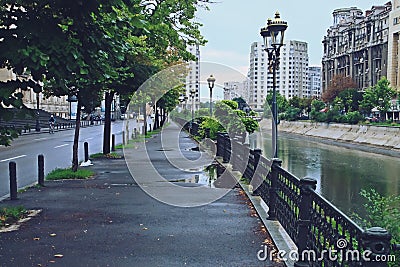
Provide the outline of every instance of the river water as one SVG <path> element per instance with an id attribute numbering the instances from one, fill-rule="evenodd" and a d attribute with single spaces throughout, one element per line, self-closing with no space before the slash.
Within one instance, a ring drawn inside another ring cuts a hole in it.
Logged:
<path id="1" fill-rule="evenodd" d="M 314 140 L 307 139 L 307 137 L 279 133 L 279 146 L 278 156 L 282 161 L 282 166 L 287 170 L 299 178 L 310 177 L 317 180 L 317 191 L 341 210 L 350 216 L 355 212 L 364 218 L 365 214 L 363 207 L 365 200 L 360 194 L 360 190 L 373 188 L 378 192 L 384 196 L 393 195 L 400 196 L 400 158 L 393 157 L 361 151 L 356 149 L 350 149 L 339 146 L 323 144 Z M 270 133 L 264 132 L 258 133 L 250 139 L 251 146 L 256 146 L 262 149 L 264 157 L 271 158 L 271 138 Z"/>

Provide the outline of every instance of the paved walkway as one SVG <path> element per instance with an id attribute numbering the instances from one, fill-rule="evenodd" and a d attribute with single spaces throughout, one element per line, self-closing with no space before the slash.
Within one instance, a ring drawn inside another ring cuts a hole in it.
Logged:
<path id="1" fill-rule="evenodd" d="M 135 143 L 132 149 L 126 149 L 126 159 L 105 159 L 93 160 L 94 165 L 89 167 L 97 173 L 94 179 L 69 181 L 47 182 L 45 188 L 32 188 L 18 195 L 19 199 L 14 201 L 6 200 L 0 202 L 0 207 L 22 205 L 28 209 L 38 209 L 42 211 L 30 220 L 21 224 L 19 230 L 0 234 L 0 266 L 285 266 L 281 264 L 258 260 L 257 253 L 267 244 L 272 243 L 255 211 L 242 190 L 236 186 L 233 190 L 213 188 L 208 182 L 201 184 L 202 174 L 202 165 L 213 161 L 206 153 L 191 150 L 197 145 L 183 133 L 179 133 L 175 124 L 171 124 L 164 131 L 143 143 Z M 130 169 L 136 180 L 132 179 Z M 150 170 L 151 164 L 156 169 Z M 199 183 L 188 183 L 195 180 Z M 205 201 L 210 204 L 203 205 Z"/>

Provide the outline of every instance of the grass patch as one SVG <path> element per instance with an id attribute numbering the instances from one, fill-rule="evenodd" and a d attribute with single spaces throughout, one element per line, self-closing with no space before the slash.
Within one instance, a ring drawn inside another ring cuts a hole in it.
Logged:
<path id="1" fill-rule="evenodd" d="M 118 159 L 122 158 L 122 156 L 114 152 L 112 152 L 107 154 L 99 153 L 93 154 L 89 157 L 94 159 L 99 158 L 105 158 L 114 159 Z"/>
<path id="2" fill-rule="evenodd" d="M 0 226 L 6 226 L 7 224 L 11 224 L 16 222 L 20 219 L 24 217 L 27 213 L 27 211 L 24 207 L 20 206 L 15 206 L 17 207 L 4 207 L 0 209 Z"/>
<path id="3" fill-rule="evenodd" d="M 73 172 L 71 168 L 63 169 L 61 169 L 57 168 L 49 173 L 46 177 L 46 180 L 54 180 L 73 179 L 86 179 L 92 177 L 94 174 L 94 172 L 90 170 L 86 169 L 79 169 L 75 172 Z"/>

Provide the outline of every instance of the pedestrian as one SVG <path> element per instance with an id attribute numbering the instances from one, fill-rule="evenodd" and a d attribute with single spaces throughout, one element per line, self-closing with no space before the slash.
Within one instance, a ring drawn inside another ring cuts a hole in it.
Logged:
<path id="1" fill-rule="evenodd" d="M 50 133 L 54 133 L 54 127 L 56 120 L 54 116 L 52 114 L 49 119 L 49 131 Z"/>

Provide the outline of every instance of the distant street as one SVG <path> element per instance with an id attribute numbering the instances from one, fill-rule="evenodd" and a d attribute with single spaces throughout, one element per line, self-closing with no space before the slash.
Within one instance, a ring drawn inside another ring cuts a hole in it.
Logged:
<path id="1" fill-rule="evenodd" d="M 49 134 L 45 128 L 40 134 L 30 134 L 21 136 L 13 141 L 11 146 L 7 147 L 0 147 L 0 199 L 9 193 L 9 162 L 14 161 L 17 165 L 17 177 L 18 189 L 37 182 L 38 170 L 37 158 L 39 154 L 43 154 L 45 161 L 45 174 L 56 168 L 65 168 L 71 166 L 72 158 L 72 150 L 74 134 L 74 129 L 56 131 L 55 134 Z M 102 151 L 103 135 L 103 129 L 104 125 L 98 125 L 89 127 L 81 128 L 79 146 L 79 161 L 84 160 L 84 142 L 88 142 L 89 146 L 89 155 Z M 112 132 L 116 137 L 116 144 L 122 143 L 122 134 L 123 121 L 117 121 L 112 123 Z"/>

